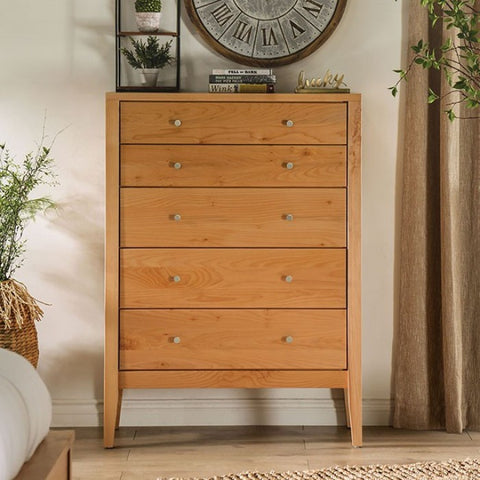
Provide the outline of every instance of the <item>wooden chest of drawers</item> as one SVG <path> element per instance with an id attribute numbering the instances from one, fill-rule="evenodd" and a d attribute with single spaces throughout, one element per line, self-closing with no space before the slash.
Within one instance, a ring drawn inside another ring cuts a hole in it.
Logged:
<path id="1" fill-rule="evenodd" d="M 351 426 L 353 446 L 362 443 L 360 325 L 360 99 L 359 95 L 229 94 L 107 94 L 106 336 L 105 363 L 104 444 L 112 448 L 120 412 L 122 393 L 124 388 L 228 388 L 321 387 L 345 389 L 347 420 Z"/>

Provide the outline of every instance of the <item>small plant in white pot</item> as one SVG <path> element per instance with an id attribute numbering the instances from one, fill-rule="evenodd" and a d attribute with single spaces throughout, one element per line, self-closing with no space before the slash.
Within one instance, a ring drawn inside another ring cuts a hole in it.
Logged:
<path id="1" fill-rule="evenodd" d="M 130 66 L 134 68 L 142 71 L 143 77 L 142 84 L 146 86 L 154 87 L 157 83 L 159 71 L 166 66 L 171 64 L 174 59 L 170 52 L 172 44 L 172 39 L 161 46 L 158 37 L 154 36 L 148 36 L 146 43 L 139 39 L 138 41 L 131 37 L 130 38 L 133 47 L 133 51 L 122 47 L 121 52 L 126 58 Z"/>
<path id="2" fill-rule="evenodd" d="M 135 0 L 136 21 L 139 31 L 152 33 L 158 31 L 160 27 L 161 9 L 162 7 L 161 0 Z"/>

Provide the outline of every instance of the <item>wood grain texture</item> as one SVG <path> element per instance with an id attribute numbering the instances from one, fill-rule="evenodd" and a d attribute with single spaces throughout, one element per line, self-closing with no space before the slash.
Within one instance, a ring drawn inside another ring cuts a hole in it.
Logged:
<path id="1" fill-rule="evenodd" d="M 153 371 L 120 371 L 119 376 L 119 381 L 122 388 L 344 388 L 347 384 L 347 371 L 337 370 L 332 371 L 324 370 L 304 370 L 300 371 L 290 370 L 209 370 L 205 371 L 199 370 L 187 370 Z"/>
<path id="2" fill-rule="evenodd" d="M 71 453 L 75 436 L 74 431 L 70 430 L 53 431 L 51 430 L 46 437 L 40 444 L 34 454 L 29 461 L 25 463 L 21 470 L 13 480 L 72 480 L 71 457 Z"/>
<path id="3" fill-rule="evenodd" d="M 349 102 L 348 139 L 349 158 L 348 163 L 348 294 L 348 401 L 351 427 L 352 444 L 358 447 L 362 445 L 362 405 L 361 324 L 361 106 L 360 102 Z"/>
<path id="4" fill-rule="evenodd" d="M 123 310 L 120 316 L 120 368 L 126 370 L 171 369 L 346 369 L 346 316 L 344 310 L 284 310 Z M 174 343 L 175 337 L 180 343 Z"/>
<path id="5" fill-rule="evenodd" d="M 118 234 L 119 216 L 119 103 L 112 99 L 108 99 L 106 106 L 106 172 L 106 193 L 105 254 L 105 348 L 104 361 L 105 365 L 104 384 L 104 417 L 105 447 L 113 447 L 118 402 L 118 308 L 119 286 L 118 281 L 119 259 L 119 238 Z"/>
<path id="6" fill-rule="evenodd" d="M 219 93 L 214 94 L 210 93 L 186 92 L 169 93 L 161 92 L 150 93 L 148 92 L 135 93 L 129 92 L 108 92 L 106 95 L 107 100 L 112 100 L 120 102 L 157 102 L 168 103 L 191 102 L 205 103 L 206 102 L 219 102 L 233 104 L 252 102 L 259 104 L 277 102 L 289 103 L 293 104 L 298 103 L 302 104 L 306 102 L 315 104 L 359 102 L 361 98 L 361 94 L 355 93 L 344 94 L 344 93 L 313 94 L 301 95 L 293 93 L 284 93 L 262 94 L 261 93 L 234 95 L 228 93 L 224 94 Z"/>
<path id="7" fill-rule="evenodd" d="M 125 308 L 207 308 L 213 305 L 218 308 L 346 308 L 346 255 L 344 249 L 122 249 L 120 257 L 120 307 Z M 289 274 L 293 277 L 291 283 L 287 282 Z M 179 282 L 174 281 L 175 276 L 179 276 Z"/>
<path id="8" fill-rule="evenodd" d="M 122 188 L 121 195 L 120 242 L 122 247 L 329 247 L 346 247 L 346 189 L 312 189 L 218 188 L 214 189 L 202 188 L 163 189 L 159 188 Z M 181 216 L 175 221 L 175 215 Z"/>
<path id="9" fill-rule="evenodd" d="M 302 104 L 272 103 L 260 105 L 256 102 L 249 102 L 227 104 L 213 101 L 208 103 L 200 103 L 122 102 L 121 107 L 121 142 L 125 144 L 152 144 L 156 143 L 165 144 L 340 144 L 346 144 L 346 105 L 342 103 L 334 104 L 314 104 L 306 102 Z M 181 121 L 181 127 L 174 126 L 175 119 Z M 295 123 L 291 128 L 285 124 L 289 120 Z"/>
<path id="10" fill-rule="evenodd" d="M 235 145 L 227 148 L 215 145 L 200 145 L 193 150 L 190 145 L 121 145 L 121 186 L 206 187 L 342 187 L 346 185 L 346 146 L 295 146 L 257 145 L 253 146 Z M 293 168 L 286 169 L 287 162 L 293 163 Z M 181 169 L 174 168 L 175 163 L 181 163 Z"/>
<path id="11" fill-rule="evenodd" d="M 276 426 L 262 425 L 212 426 L 164 426 L 122 427 L 118 436 L 119 450 L 114 452 L 102 450 L 99 429 L 95 427 L 77 428 L 73 464 L 76 480 L 152 480 L 158 478 L 211 478 L 236 472 L 254 471 L 261 472 L 287 472 L 311 470 L 339 465 L 398 464 L 431 461 L 446 461 L 453 458 L 477 458 L 480 447 L 480 438 L 471 432 L 453 435 L 442 431 L 407 431 L 386 426 L 365 428 L 365 448 L 353 449 L 348 446 L 349 431 L 342 425 Z M 258 414 L 259 421 L 268 422 L 271 417 L 260 407 Z M 252 405 L 257 398 L 265 399 L 261 392 L 251 391 Z M 344 413 L 339 410 L 339 418 Z M 199 414 L 200 421 L 205 419 Z"/>
<path id="12" fill-rule="evenodd" d="M 111 447 L 123 388 L 226 388 L 313 387 L 342 388 L 347 393 L 346 404 L 352 427 L 352 443 L 358 447 L 362 443 L 360 337 L 360 95 L 342 94 L 310 95 L 278 94 L 267 95 L 111 93 L 107 95 L 107 209 L 105 415 L 104 446 Z M 316 324 L 307 317 L 313 309 L 343 310 L 343 338 L 337 324 L 319 318 Z M 300 229 L 302 234 L 271 218 L 286 206 L 295 206 L 294 219 L 289 225 Z M 295 329 L 292 358 L 283 355 L 285 344 L 276 343 L 284 328 Z M 121 362 L 126 371 L 118 371 L 119 307 L 123 307 Z M 164 220 L 173 207 L 182 209 L 180 223 Z M 264 312 L 279 309 L 277 324 Z M 168 341 L 174 335 L 184 340 L 174 345 Z M 119 205 L 119 184 L 124 186 Z M 293 120 L 293 126 L 287 128 L 285 120 Z M 172 124 L 175 119 L 182 121 L 178 128 Z M 293 169 L 284 168 L 287 162 L 293 162 Z M 124 248 L 119 247 L 120 229 Z"/>

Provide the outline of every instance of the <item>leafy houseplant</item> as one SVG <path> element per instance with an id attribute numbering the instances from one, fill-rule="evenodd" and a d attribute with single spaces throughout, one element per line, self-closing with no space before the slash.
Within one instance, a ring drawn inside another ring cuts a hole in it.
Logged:
<path id="1" fill-rule="evenodd" d="M 144 75 L 145 79 L 143 83 L 150 86 L 156 85 L 159 70 L 172 63 L 174 59 L 170 52 L 172 40 L 160 46 L 158 37 L 154 36 L 148 36 L 146 43 L 139 39 L 138 41 L 131 37 L 130 38 L 133 47 L 133 51 L 126 48 L 121 49 L 129 64 L 135 69 L 141 69 Z M 152 75 L 151 79 L 147 80 L 149 75 Z"/>
<path id="2" fill-rule="evenodd" d="M 136 12 L 160 12 L 162 4 L 161 5 L 161 0 L 136 0 L 135 3 L 135 8 Z"/>
<path id="3" fill-rule="evenodd" d="M 55 184 L 55 175 L 53 171 L 53 160 L 50 156 L 50 147 L 44 146 L 45 136 L 44 134 L 36 153 L 27 153 L 22 163 L 17 163 L 4 144 L 0 146 L 0 347 L 12 350 L 24 356 L 36 367 L 38 360 L 38 344 L 34 321 L 42 317 L 43 313 L 36 301 L 28 292 L 25 286 L 13 278 L 15 271 L 23 264 L 26 242 L 23 238 L 24 231 L 28 222 L 55 205 L 49 197 L 31 197 L 38 186 Z"/>
<path id="4" fill-rule="evenodd" d="M 161 0 L 136 0 L 135 2 L 136 20 L 139 31 L 144 32 L 150 32 L 152 33 L 158 31 L 160 26 L 161 10 L 162 7 Z"/>
<path id="5" fill-rule="evenodd" d="M 477 7 L 478 3 L 474 0 L 419 0 L 424 7 L 428 9 L 430 21 L 433 28 L 438 22 L 443 23 L 447 30 L 452 30 L 452 35 L 444 41 L 439 48 L 434 48 L 422 39 L 410 48 L 415 52 L 412 61 L 406 69 L 394 70 L 400 77 L 396 84 L 389 88 L 394 96 L 398 93 L 398 85 L 403 80 L 407 80 L 410 70 L 418 65 L 426 69 L 434 69 L 442 71 L 451 90 L 442 95 L 430 89 L 427 102 L 431 103 L 456 91 L 460 98 L 449 103 L 446 112 L 451 121 L 457 117 L 454 111 L 456 105 L 463 104 L 469 109 L 479 109 L 480 103 L 480 11 Z"/>

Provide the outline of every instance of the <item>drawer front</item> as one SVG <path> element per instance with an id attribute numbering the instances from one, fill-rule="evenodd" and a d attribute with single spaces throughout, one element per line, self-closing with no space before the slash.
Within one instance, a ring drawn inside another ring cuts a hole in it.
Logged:
<path id="1" fill-rule="evenodd" d="M 341 187 L 346 185 L 346 146 L 241 146 L 237 145 L 227 148 L 223 146 L 209 145 L 188 146 L 184 145 L 122 145 L 121 150 L 121 186 L 132 186 L 235 187 Z"/>
<path id="2" fill-rule="evenodd" d="M 122 249 L 120 255 L 120 307 L 125 308 L 223 308 L 346 308 L 346 251 L 342 249 L 209 249 L 146 249 Z"/>
<path id="3" fill-rule="evenodd" d="M 120 113 L 120 132 L 121 142 L 125 144 L 300 144 L 346 144 L 346 103 L 288 103 L 224 102 L 121 102 Z"/>
<path id="4" fill-rule="evenodd" d="M 346 315 L 344 310 L 287 310 L 122 310 L 120 316 L 120 368 L 126 370 L 176 369 L 346 369 Z"/>
<path id="5" fill-rule="evenodd" d="M 318 189 L 198 188 L 123 188 L 121 192 L 121 246 L 127 247 L 342 247 L 346 245 L 346 206 L 345 189 Z"/>

